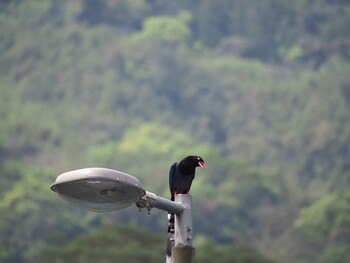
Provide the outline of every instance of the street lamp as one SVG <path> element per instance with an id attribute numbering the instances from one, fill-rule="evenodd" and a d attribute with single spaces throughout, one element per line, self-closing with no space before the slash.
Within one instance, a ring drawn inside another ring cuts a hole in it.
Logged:
<path id="1" fill-rule="evenodd" d="M 66 201 L 74 204 L 84 209 L 99 212 L 105 212 L 119 210 L 123 209 L 135 203 L 139 209 L 145 208 L 149 211 L 153 208 L 157 208 L 175 214 L 175 234 L 174 239 L 173 258 L 167 258 L 167 262 L 180 263 L 188 263 L 193 262 L 194 249 L 192 246 L 192 231 L 193 227 L 192 212 L 192 198 L 189 194 L 176 196 L 175 202 L 158 196 L 151 192 L 146 191 L 142 188 L 139 180 L 131 175 L 115 170 L 104 168 L 87 168 L 67 172 L 59 175 L 50 188 Z"/>

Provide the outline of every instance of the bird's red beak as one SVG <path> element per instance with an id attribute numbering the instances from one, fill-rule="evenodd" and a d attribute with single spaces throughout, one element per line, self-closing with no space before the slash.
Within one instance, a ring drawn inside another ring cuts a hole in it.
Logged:
<path id="1" fill-rule="evenodd" d="M 200 167 L 203 167 L 201 168 L 205 167 L 205 162 L 199 161 L 198 163 Z"/>

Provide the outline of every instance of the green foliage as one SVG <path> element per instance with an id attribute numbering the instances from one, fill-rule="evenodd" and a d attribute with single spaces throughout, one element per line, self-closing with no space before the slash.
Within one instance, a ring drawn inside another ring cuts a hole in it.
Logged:
<path id="1" fill-rule="evenodd" d="M 125 1 L 121 0 L 113 1 L 96 1 L 83 0 L 82 3 L 81 11 L 79 15 L 79 19 L 84 22 L 86 22 L 92 26 L 96 25 L 105 24 L 116 25 L 120 28 L 131 30 L 135 28 L 139 27 L 145 17 L 149 12 L 150 7 L 147 1 L 143 0 L 131 0 Z"/>
<path id="2" fill-rule="evenodd" d="M 251 1 L 238 0 L 202 1 L 110 1 L 40 1 L 24 0 L 0 2 L 0 121 L 0 262 L 36 262 L 45 248 L 64 245 L 68 249 L 60 256 L 94 252 L 81 250 L 67 242 L 111 219 L 137 224 L 155 231 L 166 231 L 166 218 L 156 211 L 146 218 L 131 208 L 122 212 L 99 215 L 73 208 L 60 200 L 48 189 L 56 175 L 67 170 L 92 166 L 104 166 L 124 171 L 138 177 L 146 189 L 168 197 L 168 169 L 173 162 L 188 154 L 199 154 L 207 161 L 207 167 L 198 171 L 190 193 L 194 196 L 196 233 L 209 236 L 217 243 L 246 242 L 273 258 L 288 262 L 336 262 L 347 261 L 348 206 L 350 133 L 350 72 L 348 34 L 349 22 L 349 5 L 347 1 L 281 1 L 273 0 Z M 205 262 L 213 262 L 212 255 L 222 254 L 222 262 L 233 261 L 228 254 L 230 250 L 239 250 L 245 255 L 255 257 L 251 250 L 242 249 L 237 245 L 211 248 L 204 244 L 206 253 L 197 255 Z M 150 253 L 141 257 L 153 258 Z M 125 246 L 125 254 L 131 255 Z"/>
<path id="3" fill-rule="evenodd" d="M 151 40 L 152 41 L 157 41 L 162 42 L 166 44 L 177 44 L 185 42 L 189 38 L 191 33 L 188 25 L 190 14 L 188 13 L 180 13 L 177 17 L 169 16 L 164 16 L 150 17 L 146 19 L 143 25 L 143 30 L 140 32 L 135 34 L 135 40 L 133 41 L 139 42 Z"/>
<path id="4" fill-rule="evenodd" d="M 332 247 L 331 247 L 325 250 L 323 254 L 322 255 L 322 261 L 320 262 L 329 263 L 335 263 L 348 262 L 350 259 L 350 254 L 349 250 L 350 248 L 349 244 L 348 244 L 340 246 Z"/>
<path id="5" fill-rule="evenodd" d="M 301 210 L 301 214 L 295 223 L 296 227 L 302 228 L 304 232 L 311 236 L 315 241 L 323 244 L 327 242 L 349 242 L 349 238 L 343 240 L 347 236 L 342 234 L 349 230 L 350 224 L 350 191 L 342 191 L 325 197 L 311 205 L 311 206 Z"/>
<path id="6" fill-rule="evenodd" d="M 196 261 L 206 263 L 214 262 L 223 263 L 249 263 L 247 262 L 256 263 L 260 262 L 263 263 L 271 263 L 275 262 L 264 257 L 260 254 L 245 245 L 241 244 L 227 245 L 215 246 L 212 242 L 208 241 L 202 241 L 197 247 L 196 252 L 197 258 L 196 256 Z"/>
<path id="7" fill-rule="evenodd" d="M 299 217 L 295 223 L 295 227 L 300 228 L 310 239 L 311 245 L 322 247 L 323 253 L 319 257 L 321 262 L 346 262 L 350 255 L 348 249 L 350 240 L 349 236 L 350 226 L 350 194 L 349 190 L 344 190 L 325 197 L 306 208 L 302 209 Z"/>
<path id="8" fill-rule="evenodd" d="M 102 221 L 95 215 L 87 215 L 81 219 L 81 216 L 87 214 L 83 211 L 73 211 L 62 201 L 57 200 L 57 196 L 53 196 L 49 186 L 54 180 L 54 173 L 37 168 L 28 168 L 17 163 L 16 166 L 8 167 L 1 169 L 7 179 L 2 182 L 11 181 L 8 176 L 18 175 L 11 180 L 17 180 L 15 184 L 7 184 L 8 190 L 3 194 L 0 206 L 0 233 L 3 238 L 0 241 L 0 258 L 1 262 L 37 262 L 39 256 L 43 248 L 50 243 L 62 242 L 69 238 L 73 237 L 77 234 L 85 231 L 87 227 L 97 227 Z"/>
<path id="9" fill-rule="evenodd" d="M 163 262 L 165 257 L 165 242 L 164 237 L 150 233 L 139 228 L 125 225 L 107 225 L 91 233 L 79 237 L 63 247 L 54 247 L 46 249 L 42 255 L 40 262 L 44 263 L 47 262 L 87 262 L 101 262 L 105 263 L 112 262 L 124 262 L 128 263 L 145 262 L 153 262 L 151 263 Z M 196 247 L 196 261 L 206 263 L 214 262 L 225 263 L 273 263 L 273 261 L 267 259 L 253 250 L 242 244 L 230 245 L 223 246 L 217 245 L 203 237 L 198 240 L 199 241 Z"/>
<path id="10" fill-rule="evenodd" d="M 151 263 L 162 262 L 164 257 L 165 245 L 161 237 L 155 235 L 147 232 L 141 229 L 125 225 L 124 226 L 116 225 L 107 225 L 90 234 L 81 236 L 63 247 L 55 247 L 45 250 L 40 261 L 41 262 L 87 262 L 102 262 L 106 263 L 111 262 L 120 262 L 133 263 L 140 262 Z M 164 244 L 164 246 L 159 246 L 160 242 Z"/>

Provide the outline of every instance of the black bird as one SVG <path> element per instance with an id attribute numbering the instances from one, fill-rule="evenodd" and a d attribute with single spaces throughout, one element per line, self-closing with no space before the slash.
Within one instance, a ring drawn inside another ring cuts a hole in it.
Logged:
<path id="1" fill-rule="evenodd" d="M 174 201 L 176 194 L 187 194 L 191 187 L 192 182 L 195 176 L 195 167 L 205 167 L 205 162 L 201 157 L 197 156 L 188 156 L 183 159 L 177 163 L 172 164 L 169 173 L 169 184 L 171 196 L 171 200 Z"/>
<path id="2" fill-rule="evenodd" d="M 172 164 L 170 168 L 169 175 L 169 184 L 171 196 L 171 200 L 174 201 L 177 194 L 187 194 L 190 190 L 192 182 L 195 176 L 195 171 L 196 167 L 205 167 L 205 162 L 201 157 L 197 156 L 188 156 L 183 159 L 177 163 Z M 167 254 L 167 258 L 171 258 L 171 250 L 173 246 L 174 224 L 174 214 L 168 214 L 169 223 L 168 228 L 168 234 L 166 254 Z"/>

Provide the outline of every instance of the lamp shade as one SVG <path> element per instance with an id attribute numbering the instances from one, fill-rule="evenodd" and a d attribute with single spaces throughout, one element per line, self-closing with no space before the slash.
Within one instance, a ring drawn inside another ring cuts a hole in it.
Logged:
<path id="1" fill-rule="evenodd" d="M 55 192 L 62 198 L 67 201 L 88 210 L 103 212 L 118 210 L 125 208 L 131 205 L 141 198 L 146 192 L 140 185 L 139 179 L 125 173 L 115 170 L 104 168 L 86 168 L 63 173 L 57 177 L 55 183 L 51 185 L 51 189 Z"/>

